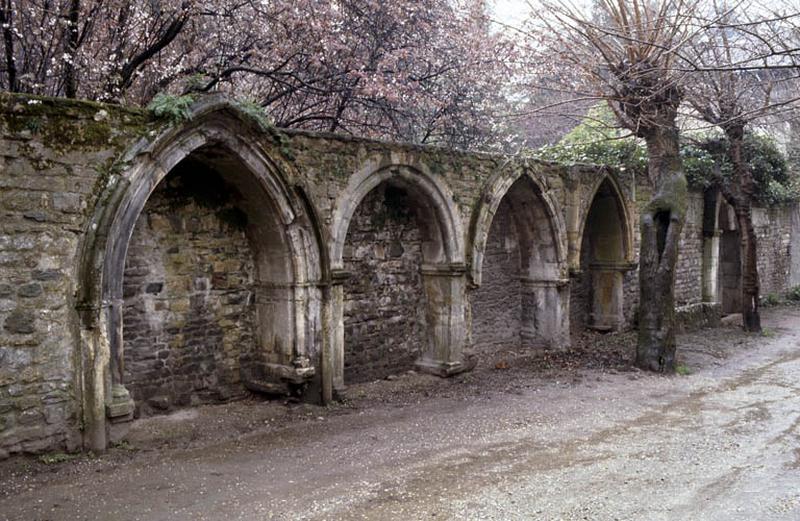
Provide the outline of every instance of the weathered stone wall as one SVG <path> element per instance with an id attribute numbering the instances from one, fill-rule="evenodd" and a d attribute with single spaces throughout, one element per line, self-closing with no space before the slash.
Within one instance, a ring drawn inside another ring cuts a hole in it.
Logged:
<path id="1" fill-rule="evenodd" d="M 582 237 L 582 244 L 580 262 L 580 270 L 574 272 L 570 279 L 570 324 L 572 333 L 577 333 L 586 329 L 589 323 L 591 309 L 592 289 L 591 285 L 592 281 L 589 266 L 591 255 L 591 248 L 584 247 L 589 244 L 588 230 L 588 226 Z"/>
<path id="2" fill-rule="evenodd" d="M 124 277 L 123 330 L 126 384 L 141 414 L 156 410 L 226 399 L 244 392 L 239 371 L 246 370 L 253 357 L 254 285 L 254 262 L 248 239 L 245 234 L 246 215 L 232 203 L 232 190 L 217 173 L 197 164 L 182 164 L 161 183 L 150 197 L 135 227 L 127 255 Z"/>
<path id="3" fill-rule="evenodd" d="M 790 205 L 768 209 L 755 206 L 753 210 L 753 217 L 758 239 L 758 262 L 762 297 L 771 293 L 781 295 L 792 286 L 791 279 L 797 271 L 792 267 L 797 263 L 793 240 L 800 232 L 797 206 Z M 703 301 L 702 282 L 704 266 L 703 250 L 704 234 L 703 228 L 704 208 L 703 193 L 693 189 L 689 194 L 686 221 L 681 235 L 680 252 L 676 274 L 675 298 L 677 307 L 697 305 Z M 729 294 L 738 292 L 738 272 L 734 264 L 738 262 L 738 232 L 734 230 L 721 230 L 726 225 L 715 218 L 720 263 L 716 274 L 719 279 L 717 301 L 722 302 L 726 283 Z M 572 276 L 571 285 L 571 326 L 574 331 L 580 328 L 590 310 L 588 301 L 590 288 L 586 275 Z M 639 297 L 638 268 L 625 273 L 623 286 L 625 319 L 629 326 L 634 325 Z M 681 317 L 685 329 L 695 327 L 692 323 L 696 316 L 704 316 L 697 322 L 705 324 L 714 323 L 704 315 L 690 312 Z M 641 180 L 637 187 L 637 204 L 641 206 L 647 203 L 648 189 Z M 639 242 L 638 213 L 633 223 L 634 255 L 638 258 Z M 739 313 L 738 300 L 734 299 L 729 306 L 723 309 L 723 313 Z M 582 258 L 581 265 L 585 265 L 586 259 Z M 692 310 L 702 308 L 695 306 Z"/>
<path id="4" fill-rule="evenodd" d="M 753 221 L 756 231 L 758 250 L 758 266 L 762 295 L 774 294 L 781 295 L 791 286 L 792 252 L 792 235 L 797 233 L 793 228 L 793 214 L 796 208 L 789 206 L 769 208 L 753 208 Z"/>
<path id="5" fill-rule="evenodd" d="M 472 342 L 474 347 L 479 350 L 504 346 L 519 346 L 522 314 L 520 283 L 520 250 L 519 239 L 508 201 L 504 200 L 500 205 L 491 225 L 483 261 L 482 285 L 471 292 L 472 334 Z"/>
<path id="6" fill-rule="evenodd" d="M 791 286 L 792 266 L 795 258 L 792 251 L 793 244 L 792 237 L 797 235 L 796 205 L 771 208 L 753 207 L 753 217 L 758 243 L 758 263 L 762 297 L 772 293 L 781 295 Z M 680 252 L 676 274 L 675 298 L 677 306 L 688 306 L 703 302 L 702 284 L 703 262 L 703 192 L 690 191 L 685 225 L 681 235 Z M 723 230 L 727 225 L 718 218 L 713 220 L 716 224 L 715 232 L 718 237 L 719 263 L 717 274 L 719 280 L 717 300 L 721 302 L 727 287 L 728 295 L 738 293 L 738 230 Z M 638 304 L 638 270 L 633 270 L 625 275 L 624 293 L 626 318 L 629 324 L 633 323 L 636 308 Z M 731 298 L 729 305 L 722 310 L 726 313 L 739 313 L 738 298 Z M 640 190 L 639 204 L 646 204 L 646 190 Z M 634 250 L 638 256 L 639 238 L 637 227 Z M 693 314 L 689 313 L 684 321 L 690 322 Z M 733 220 L 729 226 L 737 226 Z"/>
<path id="7" fill-rule="evenodd" d="M 702 193 L 690 192 L 685 221 L 680 240 L 678 264 L 676 268 L 675 299 L 676 306 L 698 303 L 702 301 L 702 281 L 703 243 L 703 198 Z"/>
<path id="8" fill-rule="evenodd" d="M 90 103 L 5 97 L 0 99 L 0 289 L 0 459 L 9 453 L 38 451 L 49 449 L 71 450 L 81 445 L 81 410 L 80 353 L 76 352 L 77 337 L 75 301 L 77 264 L 76 254 L 83 238 L 88 217 L 96 203 L 98 186 L 109 171 L 111 162 L 148 127 L 139 113 Z"/>
<path id="9" fill-rule="evenodd" d="M 194 109 L 192 120 L 176 124 L 152 120 L 146 112 L 88 103 L 2 95 L 0 103 L 0 458 L 10 453 L 106 446 L 106 418 L 126 415 L 125 385 L 138 404 L 165 394 L 175 404 L 219 398 L 239 392 L 242 373 L 251 358 L 268 390 L 325 389 L 333 373 L 333 386 L 406 368 L 414 360 L 439 375 L 457 373 L 470 328 L 470 304 L 475 345 L 514 339 L 519 334 L 539 345 L 566 346 L 569 269 L 580 266 L 580 232 L 600 178 L 616 174 L 592 166 L 567 168 L 517 158 L 268 129 L 230 103 L 204 97 Z M 250 221 L 244 233 L 220 213 L 240 206 L 238 199 L 209 208 L 185 196 L 178 206 L 162 190 L 149 194 L 174 165 L 191 156 L 207 166 L 224 165 L 224 177 L 243 193 L 241 208 Z M 790 275 L 790 211 L 776 208 L 757 216 L 764 292 L 784 290 Z M 701 294 L 702 198 L 693 195 L 678 274 L 678 302 L 695 302 Z M 637 204 L 647 200 L 628 176 L 615 180 L 629 215 L 630 241 L 625 262 L 635 261 L 638 244 Z M 414 196 L 387 219 L 377 223 L 389 181 Z M 637 273 L 631 269 L 623 276 L 624 315 L 630 322 L 637 303 Z M 510 188 L 519 180 L 513 224 L 503 205 Z M 121 359 L 127 360 L 127 372 L 120 375 Z"/>
<path id="10" fill-rule="evenodd" d="M 428 341 L 425 312 L 425 296 L 420 271 L 422 260 L 420 229 L 410 195 L 403 189 L 382 184 L 375 189 L 361 202 L 351 222 L 345 245 L 344 260 L 349 276 L 345 284 L 345 309 L 344 314 L 345 344 L 344 377 L 347 382 L 354 383 L 384 377 L 395 372 L 411 369 L 423 350 L 424 344 Z"/>

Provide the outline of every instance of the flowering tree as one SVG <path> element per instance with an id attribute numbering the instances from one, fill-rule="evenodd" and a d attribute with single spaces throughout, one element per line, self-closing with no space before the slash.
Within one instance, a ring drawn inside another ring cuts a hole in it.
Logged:
<path id="1" fill-rule="evenodd" d="M 154 64 L 156 57 L 182 33 L 196 6 L 191 2 L 141 2 L 129 0 L 3 0 L 0 16 L 3 33 L 5 67 L 0 70 L 0 85 L 9 90 L 56 96 L 80 96 L 95 99 L 117 99 L 123 96 L 145 68 Z"/>
<path id="2" fill-rule="evenodd" d="M 0 87 L 9 91 L 145 104 L 158 92 L 229 91 L 261 104 L 277 125 L 460 146 L 485 146 L 497 134 L 493 116 L 504 108 L 503 88 L 510 74 L 515 51 L 512 42 L 490 31 L 483 0 L 402 0 L 391 2 L 372 0 L 51 0 L 0 0 L 4 51 L 0 77 Z"/>

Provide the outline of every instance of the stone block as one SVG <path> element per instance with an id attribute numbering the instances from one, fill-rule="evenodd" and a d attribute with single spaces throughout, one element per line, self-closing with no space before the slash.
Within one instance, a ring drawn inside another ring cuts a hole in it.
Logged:
<path id="1" fill-rule="evenodd" d="M 47 424 L 52 425 L 63 425 L 67 418 L 67 414 L 64 405 L 49 405 L 44 407 L 44 417 Z"/>
<path id="2" fill-rule="evenodd" d="M 12 428 L 16 424 L 15 417 L 14 413 L 0 413 L 0 432 L 6 431 Z"/>
<path id="3" fill-rule="evenodd" d="M 51 440 L 47 438 L 37 439 L 22 442 L 22 451 L 25 452 L 34 454 L 39 453 L 56 448 L 55 443 Z"/>
<path id="4" fill-rule="evenodd" d="M 16 400 L 15 403 L 16 407 L 20 410 L 23 411 L 37 407 L 41 404 L 41 399 L 36 395 L 27 395 L 29 396 L 24 396 Z"/>
<path id="5" fill-rule="evenodd" d="M 23 213 L 23 217 L 29 220 L 41 223 L 48 222 L 48 216 L 46 212 L 40 211 L 27 211 Z"/>
<path id="6" fill-rule="evenodd" d="M 53 281 L 58 280 L 62 278 L 62 271 L 55 269 L 42 269 L 38 270 L 34 270 L 32 273 L 33 280 L 44 281 Z"/>
<path id="7" fill-rule="evenodd" d="M 171 405 L 171 401 L 169 397 L 170 396 L 162 395 L 152 397 L 147 400 L 148 405 L 157 410 L 164 411 L 169 410 Z"/>
<path id="8" fill-rule="evenodd" d="M 53 208 L 61 212 L 71 214 L 79 213 L 83 210 L 82 200 L 80 194 L 72 193 L 65 193 L 54 193 L 52 197 L 53 204 Z"/>
<path id="9" fill-rule="evenodd" d="M 43 291 L 42 285 L 39 283 L 29 283 L 23 285 L 18 288 L 17 293 L 19 297 L 24 298 L 33 298 L 38 297 L 42 295 Z"/>
<path id="10" fill-rule="evenodd" d="M 163 282 L 156 282 L 154 283 L 148 283 L 145 288 L 145 292 L 149 294 L 157 294 L 161 292 L 164 286 Z"/>
<path id="11" fill-rule="evenodd" d="M 18 420 L 19 424 L 27 426 L 35 424 L 41 422 L 43 418 L 42 412 L 37 409 L 30 409 L 22 412 L 19 416 Z"/>
<path id="12" fill-rule="evenodd" d="M 9 332 L 15 334 L 30 334 L 35 332 L 35 315 L 31 311 L 18 308 L 9 314 L 4 323 L 4 329 Z"/>

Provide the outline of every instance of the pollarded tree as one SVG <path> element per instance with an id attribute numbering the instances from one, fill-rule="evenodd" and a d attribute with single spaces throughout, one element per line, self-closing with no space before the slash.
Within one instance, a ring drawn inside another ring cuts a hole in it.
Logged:
<path id="1" fill-rule="evenodd" d="M 743 326 L 746 331 L 759 332 L 761 328 L 759 309 L 759 279 L 757 263 L 757 239 L 752 220 L 752 206 L 755 196 L 755 180 L 744 152 L 746 131 L 760 120 L 791 117 L 799 98 L 797 93 L 798 65 L 798 49 L 791 46 L 792 20 L 800 17 L 798 13 L 772 13 L 754 4 L 732 3 L 720 0 L 713 3 L 714 19 L 687 53 L 688 65 L 694 68 L 689 84 L 691 105 L 703 120 L 722 129 L 727 141 L 726 151 L 732 170 L 730 179 L 719 179 L 720 190 L 735 212 L 741 236 L 742 310 Z"/>
<path id="2" fill-rule="evenodd" d="M 556 59 L 558 67 L 574 70 L 574 90 L 583 92 L 583 96 L 606 100 L 620 125 L 645 141 L 648 154 L 648 175 L 653 192 L 641 215 L 639 332 L 636 359 L 637 366 L 654 371 L 672 372 L 675 368 L 674 284 L 679 242 L 687 205 L 687 185 L 679 151 L 679 135 L 676 120 L 684 95 L 685 73 L 682 66 L 680 54 L 697 33 L 698 0 L 597 0 L 594 14 L 589 16 L 563 2 L 546 2 L 539 18 L 541 32 L 537 33 L 537 44 L 544 59 Z"/>

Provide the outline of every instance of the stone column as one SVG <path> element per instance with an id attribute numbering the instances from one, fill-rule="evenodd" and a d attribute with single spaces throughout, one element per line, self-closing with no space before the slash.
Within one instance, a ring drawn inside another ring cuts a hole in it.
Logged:
<path id="1" fill-rule="evenodd" d="M 314 293 L 317 289 L 306 283 L 286 283 L 260 282 L 255 285 L 256 323 L 255 328 L 256 346 L 254 365 L 243 372 L 245 387 L 262 392 L 285 392 L 293 386 L 302 386 L 309 383 L 314 376 L 316 371 L 311 361 L 308 345 L 313 339 L 313 324 L 316 319 L 316 313 L 312 305 L 315 301 Z"/>
<path id="2" fill-rule="evenodd" d="M 589 327 L 599 331 L 612 331 L 620 329 L 624 323 L 624 315 L 623 306 L 624 302 L 623 289 L 623 274 L 631 268 L 630 264 L 622 262 L 592 262 L 590 267 L 592 290 L 592 304 Z"/>
<path id="3" fill-rule="evenodd" d="M 332 270 L 329 292 L 329 301 L 327 305 L 330 315 L 329 331 L 327 337 L 327 362 L 330 366 L 330 376 L 323 376 L 330 379 L 331 393 L 344 390 L 345 386 L 344 377 L 344 284 L 352 274 L 342 269 L 338 270 Z"/>
<path id="4" fill-rule="evenodd" d="M 702 302 L 720 302 L 719 287 L 719 245 L 721 232 L 717 230 L 710 234 L 705 234 L 703 241 L 702 274 Z"/>
<path id="5" fill-rule="evenodd" d="M 107 317 L 103 316 L 91 327 L 81 329 L 81 354 L 84 370 L 82 392 L 82 404 L 83 442 L 84 448 L 97 452 L 103 452 L 107 447 L 108 439 L 106 425 L 107 421 L 107 398 L 110 394 L 110 377 L 109 372 L 110 350 L 107 332 Z"/>
<path id="6" fill-rule="evenodd" d="M 299 381 L 308 382 L 315 374 L 315 369 L 312 362 L 312 348 L 315 344 L 315 338 L 317 337 L 320 325 L 321 304 L 319 287 L 315 284 L 303 283 L 295 283 L 293 287 L 295 323 L 293 358 L 291 362 L 295 378 Z"/>
<path id="7" fill-rule="evenodd" d="M 421 270 L 427 300 L 428 344 L 426 351 L 416 363 L 417 367 L 423 371 L 445 377 L 462 372 L 471 368 L 463 361 L 463 352 L 466 336 L 466 267 L 462 264 L 443 264 L 441 265 L 424 265 Z"/>
<path id="8" fill-rule="evenodd" d="M 569 301 L 568 280 L 556 279 L 543 279 L 527 277 L 520 277 L 521 289 L 522 315 L 520 337 L 522 347 L 541 347 L 551 349 L 559 349 L 569 345 L 569 334 L 568 313 Z"/>
<path id="9" fill-rule="evenodd" d="M 114 423 L 127 422 L 133 420 L 134 402 L 124 384 L 124 361 L 123 338 L 123 311 L 124 301 L 120 299 L 113 299 L 107 308 L 107 324 L 109 336 L 110 352 L 110 388 L 105 392 L 106 410 L 106 416 Z"/>

